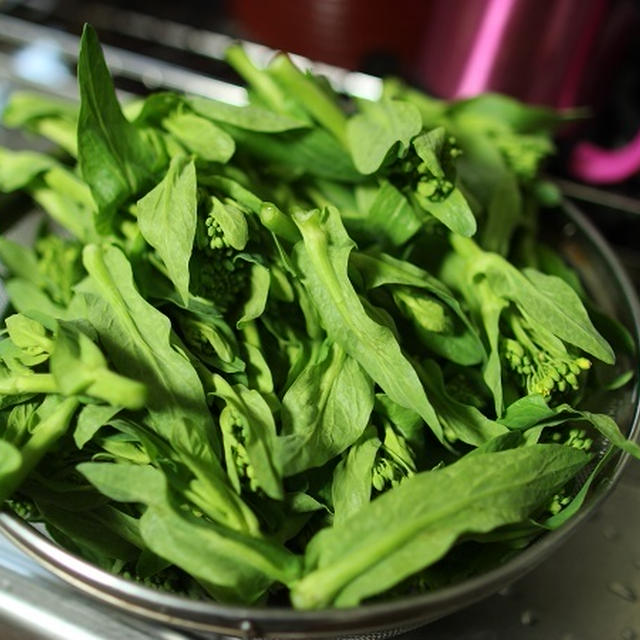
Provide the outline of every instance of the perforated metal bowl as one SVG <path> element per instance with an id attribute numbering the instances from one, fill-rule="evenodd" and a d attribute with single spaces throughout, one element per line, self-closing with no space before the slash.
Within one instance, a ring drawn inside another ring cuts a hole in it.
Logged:
<path id="1" fill-rule="evenodd" d="M 294 639 L 364 638 L 375 640 L 390 638 L 434 620 L 490 595 L 525 574 L 553 552 L 562 553 L 560 547 L 610 492 L 628 459 L 627 455 L 618 454 L 612 458 L 600 479 L 593 488 L 581 512 L 561 529 L 544 535 L 508 563 L 487 573 L 434 592 L 349 609 L 301 612 L 283 608 L 257 608 L 225 606 L 210 602 L 196 601 L 151 590 L 105 572 L 65 551 L 24 522 L 7 513 L 0 513 L 0 531 L 24 551 L 61 578 L 97 599 L 111 604 L 129 613 L 184 629 L 243 638 Z M 549 238 L 579 271 L 587 288 L 602 310 L 618 319 L 631 331 L 636 347 L 640 344 L 640 313 L 635 291 L 614 253 L 591 223 L 573 206 L 566 204 L 563 209 L 545 214 L 543 221 Z M 598 407 L 599 411 L 612 415 L 629 438 L 636 438 L 639 426 L 639 389 L 637 377 L 634 383 L 612 394 L 607 406 Z M 637 371 L 637 363 L 624 356 L 618 364 L 622 370 L 632 368 Z"/>

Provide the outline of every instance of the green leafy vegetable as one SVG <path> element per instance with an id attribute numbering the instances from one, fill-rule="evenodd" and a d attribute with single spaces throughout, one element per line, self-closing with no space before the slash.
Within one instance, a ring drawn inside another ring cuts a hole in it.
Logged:
<path id="1" fill-rule="evenodd" d="M 200 115 L 213 121 L 229 124 L 248 130 L 274 133 L 309 127 L 306 122 L 297 120 L 286 115 L 277 113 L 254 105 L 239 107 L 221 102 L 190 95 L 186 101 L 192 109 Z"/>
<path id="2" fill-rule="evenodd" d="M 54 159 L 47 155 L 29 151 L 13 151 L 0 147 L 0 189 L 4 192 L 10 192 L 24 188 L 28 185 L 39 175 L 45 172 L 51 168 L 56 164 Z"/>
<path id="3" fill-rule="evenodd" d="M 347 125 L 347 137 L 356 168 L 365 175 L 375 172 L 381 165 L 394 145 L 399 144 L 399 154 L 408 148 L 411 140 L 421 129 L 421 120 L 418 110 L 409 103 L 397 101 L 387 101 L 366 103 L 362 101 L 362 113 L 352 116 Z"/>
<path id="4" fill-rule="evenodd" d="M 423 418 L 438 437 L 442 437 L 440 425 L 415 371 L 402 352 L 391 330 L 368 316 L 347 276 L 348 257 L 354 245 L 344 230 L 337 209 L 328 209 L 321 213 L 317 210 L 296 215 L 294 219 L 303 236 L 303 244 L 298 246 L 296 257 L 305 279 L 305 285 L 317 307 L 329 336 L 344 348 L 347 353 L 355 358 L 392 399 L 402 406 L 413 409 Z"/>
<path id="5" fill-rule="evenodd" d="M 184 156 L 175 156 L 172 160 L 166 175 L 160 183 L 137 203 L 137 214 L 140 231 L 149 244 L 155 248 L 166 267 L 170 278 L 184 301 L 188 300 L 189 290 L 189 262 L 196 232 L 197 214 L 197 191 L 195 165 Z"/>
<path id="6" fill-rule="evenodd" d="M 292 597 L 296 605 L 305 608 L 319 608 L 332 603 L 338 606 L 353 606 L 364 598 L 388 589 L 405 577 L 440 558 L 462 533 L 482 533 L 507 524 L 521 522 L 529 512 L 538 508 L 559 488 L 587 463 L 588 457 L 582 452 L 555 445 L 537 445 L 528 448 L 471 456 L 440 470 L 427 472 L 417 475 L 380 497 L 339 525 L 320 533 L 310 544 L 307 554 L 308 562 L 314 569 L 293 587 Z"/>
<path id="7" fill-rule="evenodd" d="M 121 106 L 93 28 L 84 27 L 78 65 L 80 103 L 23 92 L 9 97 L 3 123 L 45 137 L 55 146 L 50 153 L 0 148 L 0 190 L 24 192 L 45 215 L 29 247 L 0 237 L 4 285 L 9 301 L 0 338 L 0 506 L 44 525 L 54 541 L 97 566 L 152 588 L 244 606 L 288 603 L 297 608 L 345 607 L 448 585 L 497 566 L 550 529 L 565 526 L 602 486 L 608 463 L 622 451 L 640 459 L 640 447 L 625 437 L 637 392 L 633 385 L 638 349 L 632 334 L 589 299 L 589 288 L 563 256 L 537 238 L 545 224 L 538 207 L 553 200 L 539 175 L 556 125 L 568 116 L 492 94 L 449 103 L 388 80 L 378 102 L 338 96 L 325 80 L 298 69 L 285 53 L 259 69 L 240 46 L 229 47 L 226 59 L 249 84 L 249 105 L 235 106 L 197 96 L 162 91 Z"/>
<path id="8" fill-rule="evenodd" d="M 279 441 L 280 463 L 286 476 L 292 475 L 313 467 L 321 466 L 341 453 L 359 438 L 367 425 L 374 401 L 372 382 L 359 364 L 335 343 L 323 343 L 287 391 L 282 400 L 282 436 Z"/>
<path id="9" fill-rule="evenodd" d="M 213 162 L 228 162 L 235 150 L 235 144 L 232 137 L 208 120 L 195 114 L 178 112 L 171 115 L 163 120 L 162 124 L 171 134 L 191 152 L 195 153 L 203 160 Z"/>
<path id="10" fill-rule="evenodd" d="M 109 223 L 118 206 L 150 185 L 158 168 L 158 156 L 139 131 L 124 118 L 116 97 L 112 81 L 104 61 L 95 31 L 87 24 L 83 31 L 78 62 L 78 77 L 81 101 L 78 125 L 78 162 L 83 177 L 89 186 L 98 207 L 97 225 L 102 226 Z"/>

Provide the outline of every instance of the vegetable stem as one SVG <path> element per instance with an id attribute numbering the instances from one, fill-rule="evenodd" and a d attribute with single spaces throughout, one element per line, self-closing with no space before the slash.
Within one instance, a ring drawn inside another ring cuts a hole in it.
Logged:
<path id="1" fill-rule="evenodd" d="M 256 92 L 265 103 L 276 111 L 283 114 L 287 113 L 285 96 L 279 87 L 266 73 L 258 69 L 250 59 L 242 46 L 238 45 L 233 45 L 227 49 L 225 56 L 227 61 L 244 79 Z"/>
<path id="2" fill-rule="evenodd" d="M 15 375 L 4 378 L 0 378 L 0 395 L 12 395 L 32 393 L 58 393 L 58 386 L 52 374 L 35 374 Z"/>
<path id="3" fill-rule="evenodd" d="M 269 68 L 276 79 L 284 87 L 286 91 L 293 95 L 309 114 L 336 137 L 345 148 L 349 148 L 346 131 L 347 119 L 339 107 L 308 77 L 295 66 L 287 55 L 281 53 L 272 62 Z"/>
<path id="4" fill-rule="evenodd" d="M 87 393 L 107 401 L 115 406 L 122 406 L 129 409 L 135 410 L 144 408 L 147 397 L 147 389 L 145 385 L 141 383 L 122 376 L 105 368 L 96 371 L 94 380 L 87 389 Z"/>
<path id="5" fill-rule="evenodd" d="M 260 208 L 259 216 L 262 223 L 266 228 L 277 236 L 292 243 L 297 242 L 301 237 L 299 232 L 293 221 L 288 217 L 275 205 L 265 201 Z"/>
<path id="6" fill-rule="evenodd" d="M 199 477 L 191 481 L 189 489 L 185 490 L 184 494 L 195 505 L 215 521 L 223 524 L 234 530 L 247 532 L 253 535 L 259 535 L 259 523 L 249 509 L 236 494 L 231 491 L 227 485 L 211 482 Z"/>
<path id="7" fill-rule="evenodd" d="M 0 478 L 0 504 L 5 500 L 10 497 L 50 449 L 55 442 L 64 435 L 70 423 L 72 417 L 79 404 L 78 398 L 65 398 L 58 406 L 53 413 L 36 426 L 31 436 L 20 451 L 22 462 L 14 472 Z"/>

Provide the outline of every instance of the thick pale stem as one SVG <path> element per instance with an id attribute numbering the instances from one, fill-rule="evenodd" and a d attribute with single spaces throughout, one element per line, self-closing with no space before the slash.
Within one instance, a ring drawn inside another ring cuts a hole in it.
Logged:
<path id="1" fill-rule="evenodd" d="M 261 207 L 259 214 L 260 220 L 265 228 L 266 228 L 277 236 L 289 242 L 294 243 L 300 240 L 301 236 L 294 222 L 272 203 L 264 202 Z"/>
<path id="2" fill-rule="evenodd" d="M 271 108 L 280 113 L 287 113 L 285 96 L 276 83 L 264 72 L 258 69 L 249 58 L 244 50 L 241 46 L 237 45 L 228 48 L 225 54 L 226 59 L 230 64 Z"/>
<path id="3" fill-rule="evenodd" d="M 274 77 L 297 102 L 317 121 L 335 136 L 345 148 L 348 148 L 346 129 L 347 118 L 337 104 L 307 76 L 298 69 L 286 54 L 280 54 L 274 59 L 269 68 Z"/>
<path id="4" fill-rule="evenodd" d="M 115 373 L 107 369 L 102 369 L 95 372 L 95 377 L 93 382 L 86 390 L 87 394 L 103 399 L 115 406 L 121 406 L 126 408 L 135 410 L 144 408 L 146 403 L 147 395 L 147 390 L 145 385 Z"/>
<path id="5" fill-rule="evenodd" d="M 37 425 L 29 439 L 20 451 L 22 462 L 18 469 L 4 477 L 0 477 L 0 504 L 17 490 L 28 475 L 36 466 L 57 440 L 64 435 L 67 430 L 73 415 L 80 402 L 75 398 L 67 398 L 61 402 L 54 412 Z"/>
<path id="6" fill-rule="evenodd" d="M 51 374 L 26 374 L 24 375 L 15 375 L 4 378 L 0 378 L 0 395 L 13 395 L 33 393 L 58 393 L 58 386 L 54 378 Z"/>

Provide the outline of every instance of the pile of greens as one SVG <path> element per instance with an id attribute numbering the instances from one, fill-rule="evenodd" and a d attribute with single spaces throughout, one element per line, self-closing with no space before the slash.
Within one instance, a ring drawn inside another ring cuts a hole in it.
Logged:
<path id="1" fill-rule="evenodd" d="M 55 541 L 106 569 L 158 588 L 229 603 L 289 603 L 297 608 L 346 607 L 370 599 L 438 588 L 508 559 L 544 531 L 558 527 L 580 508 L 588 487 L 614 446 L 640 457 L 640 448 L 625 439 L 611 417 L 586 410 L 581 400 L 599 385 L 596 362 L 612 365 L 615 353 L 603 335 L 625 333 L 593 308 L 573 271 L 535 236 L 538 205 L 556 195 L 539 176 L 539 165 L 552 150 L 551 133 L 563 116 L 492 94 L 457 102 L 436 101 L 397 82 L 387 82 L 380 101 L 343 101 L 322 79 L 300 72 L 285 54 L 276 56 L 267 69 L 256 69 L 239 46 L 228 50 L 228 60 L 249 84 L 250 105 L 242 107 L 166 91 L 120 107 L 94 30 L 85 27 L 78 59 L 80 106 L 28 93 L 14 93 L 4 113 L 4 124 L 46 137 L 57 144 L 51 154 L 0 149 L 0 190 L 27 192 L 48 215 L 32 247 L 0 239 L 11 307 L 0 341 L 0 502 L 28 520 L 43 523 Z M 629 381 L 625 375 L 608 379 L 610 388 Z"/>

